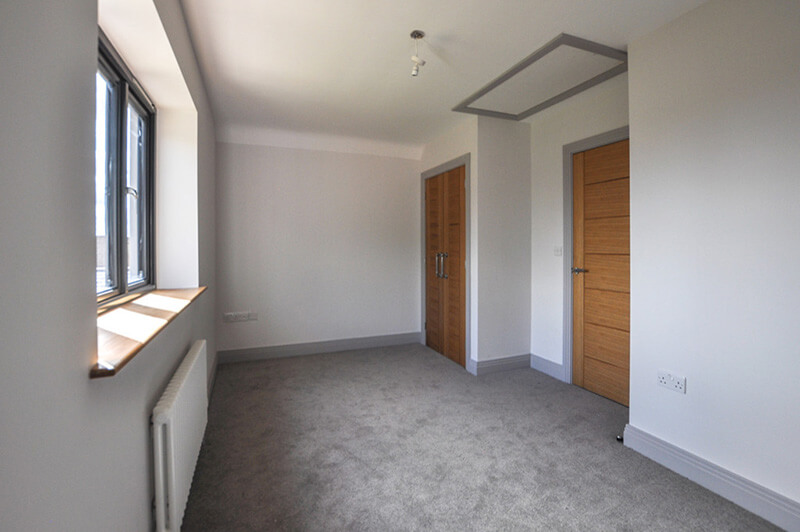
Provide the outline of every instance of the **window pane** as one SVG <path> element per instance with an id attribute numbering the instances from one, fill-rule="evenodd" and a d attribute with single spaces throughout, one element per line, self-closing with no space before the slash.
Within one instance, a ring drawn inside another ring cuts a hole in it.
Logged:
<path id="1" fill-rule="evenodd" d="M 153 263 L 152 241 L 153 169 L 152 130 L 155 118 L 155 111 L 146 94 L 141 91 L 101 33 L 96 78 L 96 144 L 95 193 L 96 215 L 95 227 L 96 239 L 96 284 L 98 304 L 112 303 L 116 298 L 154 283 L 151 267 Z"/>
<path id="2" fill-rule="evenodd" d="M 111 144 L 109 136 L 111 131 L 110 118 L 110 107 L 113 87 L 103 75 L 98 71 L 96 75 L 96 126 L 95 159 L 95 205 L 96 221 L 95 225 L 96 241 L 96 290 L 98 294 L 115 288 L 113 273 L 114 256 L 112 252 L 112 237 L 110 208 L 113 188 L 110 186 L 111 158 L 110 150 Z"/>
<path id="3" fill-rule="evenodd" d="M 145 240 L 146 236 L 145 225 L 145 196 L 147 192 L 144 187 L 146 171 L 145 162 L 145 122 L 142 116 L 130 103 L 127 107 L 127 144 L 126 187 L 126 225 L 127 247 L 127 276 L 129 286 L 146 279 L 146 267 Z"/>

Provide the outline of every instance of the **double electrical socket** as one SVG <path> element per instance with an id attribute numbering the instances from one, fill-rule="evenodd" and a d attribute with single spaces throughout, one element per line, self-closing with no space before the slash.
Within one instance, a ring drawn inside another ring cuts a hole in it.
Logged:
<path id="1" fill-rule="evenodd" d="M 258 321 L 258 313 L 250 311 L 241 311 L 237 312 L 229 312 L 223 313 L 223 322 L 228 323 L 237 322 L 254 321 Z"/>
<path id="2" fill-rule="evenodd" d="M 679 393 L 686 394 L 686 377 L 677 375 L 663 370 L 658 370 L 658 384 Z"/>

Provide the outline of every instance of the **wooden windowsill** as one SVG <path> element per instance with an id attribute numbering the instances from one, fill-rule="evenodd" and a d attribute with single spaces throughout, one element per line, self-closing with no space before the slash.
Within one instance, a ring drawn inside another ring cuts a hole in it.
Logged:
<path id="1" fill-rule="evenodd" d="M 90 370 L 90 378 L 97 378 L 114 376 L 166 326 L 206 290 L 206 286 L 186 289 L 154 290 L 102 314 L 97 317 L 97 337 L 98 351 L 97 362 Z"/>

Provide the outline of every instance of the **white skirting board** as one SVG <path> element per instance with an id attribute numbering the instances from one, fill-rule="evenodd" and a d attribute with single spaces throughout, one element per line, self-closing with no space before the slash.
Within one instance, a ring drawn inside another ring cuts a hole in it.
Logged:
<path id="1" fill-rule="evenodd" d="M 800 532 L 800 503 L 788 498 L 669 443 L 631 425 L 627 425 L 624 432 L 624 444 L 630 448 L 721 496 L 726 498 L 761 517 L 791 532 Z"/>
<path id="2" fill-rule="evenodd" d="M 567 382 L 565 368 L 563 364 L 559 364 L 533 354 L 530 354 L 530 367 L 538 371 L 563 382 Z"/>

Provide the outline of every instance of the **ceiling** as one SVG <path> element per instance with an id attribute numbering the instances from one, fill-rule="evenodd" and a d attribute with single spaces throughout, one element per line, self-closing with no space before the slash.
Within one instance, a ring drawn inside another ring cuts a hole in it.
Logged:
<path id="1" fill-rule="evenodd" d="M 220 131 L 236 129 L 277 131 L 285 133 L 351 137 L 415 147 L 427 143 L 468 118 L 450 109 L 561 33 L 567 33 L 624 51 L 634 38 L 645 34 L 703 3 L 699 0 L 511 0 L 499 3 L 483 0 L 337 0 L 183 0 L 183 7 Z M 409 34 L 413 29 L 425 30 L 426 36 L 419 44 L 419 56 L 427 61 L 417 78 L 411 76 L 414 43 Z M 540 80 L 543 86 L 557 84 L 555 80 Z"/>

